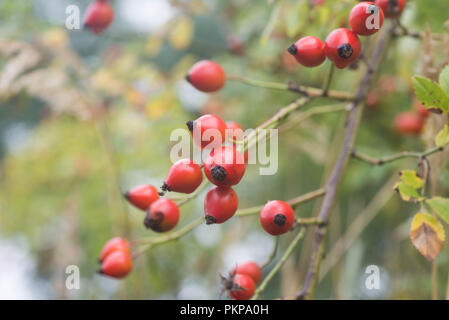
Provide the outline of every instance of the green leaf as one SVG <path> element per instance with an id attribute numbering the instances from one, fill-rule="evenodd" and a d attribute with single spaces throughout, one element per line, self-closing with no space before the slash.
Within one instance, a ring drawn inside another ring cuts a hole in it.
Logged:
<path id="1" fill-rule="evenodd" d="M 448 144 L 449 142 L 449 126 L 447 125 L 445 125 L 443 129 L 438 133 L 435 139 L 435 142 L 438 147 L 442 147 Z"/>
<path id="2" fill-rule="evenodd" d="M 439 217 L 447 223 L 449 224 L 449 199 L 440 197 L 433 197 L 433 198 L 426 200 L 426 203 L 437 213 Z"/>
<path id="3" fill-rule="evenodd" d="M 417 96 L 418 100 L 422 103 L 424 107 L 428 108 L 433 108 L 440 109 L 444 112 L 447 112 L 449 108 L 449 99 L 444 90 L 436 83 L 426 78 L 418 76 L 413 76 L 413 84 L 416 96 Z"/>
<path id="4" fill-rule="evenodd" d="M 416 189 L 409 185 L 403 182 L 400 182 L 395 185 L 394 189 L 398 191 L 401 197 L 404 201 L 411 202 L 419 202 L 425 199 L 420 196 L 420 195 Z"/>
<path id="5" fill-rule="evenodd" d="M 447 65 L 442 71 L 440 74 L 439 81 L 440 85 L 447 95 L 449 96 L 449 65 Z"/>
<path id="6" fill-rule="evenodd" d="M 404 170 L 400 172 L 400 174 L 401 180 L 406 184 L 414 188 L 415 189 L 419 189 L 423 187 L 424 183 L 423 179 L 419 177 L 418 176 L 415 170 Z"/>

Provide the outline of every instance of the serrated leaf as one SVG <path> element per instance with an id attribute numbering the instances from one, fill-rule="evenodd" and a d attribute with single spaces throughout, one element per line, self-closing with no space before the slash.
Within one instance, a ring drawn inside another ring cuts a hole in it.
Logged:
<path id="1" fill-rule="evenodd" d="M 440 109 L 444 112 L 447 112 L 449 108 L 449 99 L 444 90 L 436 83 L 426 78 L 418 76 L 413 76 L 413 84 L 415 93 L 418 99 L 424 107 L 428 108 L 433 108 Z"/>
<path id="2" fill-rule="evenodd" d="M 433 197 L 433 198 L 426 200 L 426 203 L 437 213 L 439 217 L 447 223 L 449 224 L 449 199 L 440 197 Z"/>
<path id="3" fill-rule="evenodd" d="M 403 182 L 400 182 L 395 185 L 394 189 L 398 191 L 401 197 L 404 201 L 411 202 L 419 202 L 425 199 L 420 196 L 420 195 L 416 189 L 409 185 Z"/>
<path id="4" fill-rule="evenodd" d="M 443 247 L 445 239 L 445 232 L 442 225 L 433 215 L 425 213 L 418 213 L 413 217 L 410 233 L 410 238 L 412 243 L 419 252 L 429 261 L 433 261 L 437 258 Z"/>
<path id="5" fill-rule="evenodd" d="M 439 79 L 439 83 L 442 88 L 449 97 L 449 65 L 447 65 L 442 71 L 440 74 Z"/>
<path id="6" fill-rule="evenodd" d="M 419 189 L 423 187 L 424 183 L 423 179 L 419 177 L 418 176 L 415 170 L 404 170 L 400 172 L 400 177 L 403 182 L 412 187 L 415 189 Z"/>
<path id="7" fill-rule="evenodd" d="M 445 125 L 443 129 L 438 133 L 435 139 L 435 142 L 438 147 L 442 147 L 447 145 L 449 142 L 449 126 L 447 125 Z"/>

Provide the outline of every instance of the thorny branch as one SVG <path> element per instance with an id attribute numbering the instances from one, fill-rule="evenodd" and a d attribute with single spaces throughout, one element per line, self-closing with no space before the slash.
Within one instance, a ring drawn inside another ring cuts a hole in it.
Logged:
<path id="1" fill-rule="evenodd" d="M 371 57 L 368 62 L 368 66 L 355 96 L 354 101 L 350 102 L 348 106 L 349 111 L 343 145 L 326 186 L 326 193 L 318 216 L 323 222 L 327 223 L 329 219 L 334 203 L 340 180 L 345 170 L 347 162 L 350 157 L 355 139 L 357 134 L 362 111 L 361 105 L 364 101 L 375 74 L 378 69 L 381 59 L 392 36 L 393 26 L 390 25 L 381 35 Z M 296 299 L 307 299 L 313 297 L 316 284 L 319 272 L 319 268 L 324 254 L 327 229 L 325 224 L 316 228 L 312 252 L 308 268 L 302 289 L 296 295 Z"/>

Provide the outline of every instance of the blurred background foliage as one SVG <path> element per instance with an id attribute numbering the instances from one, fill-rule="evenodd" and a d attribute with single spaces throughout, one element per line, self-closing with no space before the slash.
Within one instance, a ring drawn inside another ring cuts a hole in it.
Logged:
<path id="1" fill-rule="evenodd" d="M 64 26 L 68 4 L 77 4 L 83 14 L 89 0 L 1 0 L 0 7 L 0 271 L 0 298 L 128 298 L 147 299 L 172 298 L 213 299 L 219 296 L 218 272 L 224 273 L 237 263 L 252 259 L 261 263 L 269 256 L 275 242 L 262 231 L 257 218 L 235 218 L 221 226 L 202 226 L 177 242 L 158 247 L 136 260 L 135 271 L 124 281 L 115 281 L 96 275 L 98 253 L 108 238 L 119 235 L 134 239 L 152 234 L 142 227 L 143 214 L 122 201 L 121 191 L 142 183 L 161 184 L 169 167 L 170 132 L 201 114 L 210 113 L 238 122 L 245 128 L 254 128 L 296 97 L 294 93 L 272 91 L 231 82 L 219 93 L 207 95 L 197 92 L 183 80 L 187 70 L 199 59 L 213 59 L 221 63 L 228 74 L 269 81 L 285 82 L 290 80 L 300 84 L 321 87 L 330 62 L 311 69 L 300 67 L 285 49 L 303 35 L 314 35 L 324 39 L 333 28 L 347 25 L 347 14 L 356 1 L 328 0 L 319 5 L 307 0 L 250 1 L 234 0 L 112 0 L 116 15 L 114 22 L 104 34 L 96 36 L 85 30 L 67 30 Z M 342 236 L 354 220 L 363 215 L 368 204 L 375 205 L 373 220 L 334 266 L 324 263 L 327 273 L 317 291 L 317 298 L 360 298 L 430 298 L 430 266 L 408 241 L 410 219 L 419 207 L 401 201 L 390 188 L 399 169 L 416 168 L 416 162 L 405 160 L 385 167 L 373 167 L 353 160 L 344 180 L 331 224 L 329 247 Z M 338 133 L 344 119 L 339 112 L 310 118 L 280 135 L 278 174 L 260 177 L 257 165 L 250 166 L 242 182 L 236 188 L 242 208 L 261 204 L 271 199 L 289 199 L 320 187 L 326 163 L 333 159 Z M 395 114 L 412 108 L 415 99 L 411 89 L 411 75 L 424 73 L 422 62 L 426 52 L 421 42 L 409 37 L 394 41 L 382 64 L 371 102 L 365 113 L 357 143 L 358 149 L 376 157 L 406 150 L 424 150 L 433 138 L 432 124 L 427 126 L 422 136 L 403 137 L 396 134 L 392 126 Z M 401 22 L 412 30 L 426 30 L 447 34 L 448 0 L 409 1 Z M 309 236 L 265 292 L 264 297 L 273 298 L 294 293 L 300 286 L 308 258 L 310 240 Z M 362 70 L 338 70 L 332 85 L 336 89 L 354 91 Z M 373 293 L 364 289 L 365 267 L 372 264 L 381 266 L 381 290 Z M 81 290 L 65 290 L 65 266 L 78 265 L 81 271 Z M 203 196 L 182 208 L 181 226 L 203 213 Z M 449 250 L 445 248 L 438 260 L 441 295 L 446 291 Z M 449 196 L 448 174 L 444 162 L 435 188 L 441 196 Z M 432 51 L 432 59 L 442 64 L 449 53 L 447 44 L 439 42 Z M 316 211 L 316 205 L 312 203 L 299 207 L 297 216 L 309 217 Z M 375 39 L 363 38 L 363 43 L 369 52 Z M 293 235 L 285 235 L 280 243 L 284 249 Z M 324 105 L 332 102 L 322 99 L 314 105 Z"/>

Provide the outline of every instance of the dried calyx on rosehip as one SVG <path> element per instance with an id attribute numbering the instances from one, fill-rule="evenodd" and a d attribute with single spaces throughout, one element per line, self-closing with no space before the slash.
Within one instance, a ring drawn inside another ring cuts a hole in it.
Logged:
<path id="1" fill-rule="evenodd" d="M 160 199 L 153 203 L 150 208 L 147 212 L 144 221 L 144 226 L 148 229 L 150 229 L 156 232 L 166 232 L 174 228 L 177 224 L 179 220 L 180 213 L 178 205 L 170 199 Z"/>
<path id="2" fill-rule="evenodd" d="M 239 274 L 234 272 L 229 275 L 229 277 L 225 277 L 220 275 L 222 283 L 223 288 L 233 299 L 238 300 L 249 300 L 254 295 L 255 289 L 255 283 L 253 279 L 249 276 L 244 274 Z"/>

